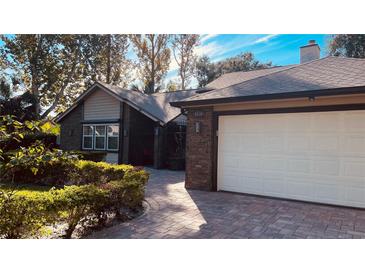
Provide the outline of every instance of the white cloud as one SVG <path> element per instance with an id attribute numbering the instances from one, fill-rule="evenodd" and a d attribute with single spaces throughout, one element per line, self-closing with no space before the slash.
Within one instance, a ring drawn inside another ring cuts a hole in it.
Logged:
<path id="1" fill-rule="evenodd" d="M 206 35 L 202 35 L 200 41 L 202 43 L 203 43 L 208 40 L 217 36 L 219 35 L 217 34 L 204 34 Z"/>
<path id="2" fill-rule="evenodd" d="M 210 57 L 215 55 L 218 53 L 222 52 L 222 50 L 224 50 L 223 46 L 218 44 L 217 42 L 212 42 L 205 45 L 202 45 L 195 48 L 195 54 L 199 56 L 206 55 L 210 56 Z"/>
<path id="3" fill-rule="evenodd" d="M 273 38 L 277 36 L 277 34 L 269 34 L 271 35 L 267 35 L 258 39 L 253 42 L 253 44 L 257 44 L 267 42 Z"/>

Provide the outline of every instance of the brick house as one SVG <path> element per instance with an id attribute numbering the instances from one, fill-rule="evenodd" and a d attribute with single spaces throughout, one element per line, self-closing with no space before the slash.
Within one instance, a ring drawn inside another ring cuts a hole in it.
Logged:
<path id="1" fill-rule="evenodd" d="M 227 191 L 331 204 L 365 208 L 365 59 L 334 57 L 320 58 L 320 48 L 314 41 L 310 41 L 308 45 L 300 48 L 301 64 L 246 72 L 238 72 L 226 74 L 212 82 L 205 88 L 210 91 L 170 103 L 172 106 L 179 107 L 187 114 L 186 149 L 186 188 L 216 191 Z"/>
<path id="2" fill-rule="evenodd" d="M 170 167 L 175 169 L 184 164 L 186 117 L 179 108 L 171 106 L 169 102 L 183 99 L 195 95 L 197 90 L 190 90 L 148 95 L 135 91 L 127 90 L 108 84 L 97 82 L 82 94 L 70 108 L 55 119 L 61 125 L 60 146 L 63 150 L 89 151 L 91 153 L 103 153 L 105 161 L 113 163 L 129 163 L 135 165 L 152 165 L 156 168 Z"/>

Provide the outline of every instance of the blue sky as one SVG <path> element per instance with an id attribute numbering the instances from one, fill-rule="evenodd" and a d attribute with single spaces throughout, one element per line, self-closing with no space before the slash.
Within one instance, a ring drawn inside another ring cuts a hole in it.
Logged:
<path id="1" fill-rule="evenodd" d="M 208 55 L 212 61 L 217 61 L 240 54 L 240 53 L 249 51 L 253 53 L 257 59 L 263 62 L 272 61 L 273 65 L 282 65 L 295 64 L 299 63 L 299 47 L 307 44 L 309 40 L 314 39 L 319 45 L 321 49 L 321 55 L 326 57 L 327 51 L 327 45 L 328 35 L 320 34 L 283 34 L 279 35 L 271 34 L 226 34 L 222 35 L 206 34 L 201 36 L 200 45 L 197 49 L 197 55 Z M 176 78 L 176 66 L 173 61 L 170 66 L 170 70 L 167 76 L 167 80 Z"/>
<path id="2" fill-rule="evenodd" d="M 201 35 L 200 44 L 196 50 L 196 54 L 200 56 L 205 55 L 209 56 L 211 61 L 215 62 L 230 57 L 235 56 L 243 52 L 252 52 L 259 61 L 265 62 L 272 61 L 273 65 L 282 65 L 295 64 L 299 63 L 299 47 L 307 44 L 309 40 L 314 39 L 319 45 L 321 49 L 321 56 L 324 57 L 327 53 L 327 41 L 330 36 L 323 34 L 221 34 L 204 34 Z M 174 59 L 171 57 L 170 69 L 166 77 L 165 82 L 166 83 L 170 80 L 177 80 L 177 65 Z M 136 57 L 131 48 L 131 50 L 128 57 L 134 59 Z M 192 88 L 196 85 L 196 82 L 194 79 L 191 83 Z M 2 43 L 0 39 L 0 47 Z"/>

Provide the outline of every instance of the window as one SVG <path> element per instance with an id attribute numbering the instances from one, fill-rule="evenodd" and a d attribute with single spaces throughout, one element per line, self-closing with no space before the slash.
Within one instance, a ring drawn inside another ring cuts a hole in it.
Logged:
<path id="1" fill-rule="evenodd" d="M 119 125 L 112 125 L 114 124 L 106 125 L 97 124 L 95 125 L 83 125 L 83 139 L 82 148 L 89 150 L 110 150 L 117 151 L 119 147 Z"/>
<path id="2" fill-rule="evenodd" d="M 89 125 L 85 126 L 83 126 L 83 143 L 82 145 L 83 149 L 93 149 L 93 126 Z"/>
<path id="3" fill-rule="evenodd" d="M 94 134 L 95 140 L 95 150 L 105 150 L 106 134 L 106 126 L 104 125 L 100 126 L 98 125 L 96 126 L 95 127 L 95 136 Z"/>
<path id="4" fill-rule="evenodd" d="M 110 150 L 118 150 L 119 136 L 119 126 L 117 125 L 111 125 L 107 126 L 107 149 Z"/>

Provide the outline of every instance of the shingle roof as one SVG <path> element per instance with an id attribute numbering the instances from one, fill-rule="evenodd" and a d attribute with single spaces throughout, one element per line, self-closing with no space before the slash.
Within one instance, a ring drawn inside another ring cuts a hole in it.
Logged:
<path id="1" fill-rule="evenodd" d="M 209 89 L 220 89 L 246 81 L 259 77 L 266 75 L 292 67 L 295 65 L 290 65 L 288 66 L 278 66 L 270 68 L 254 70 L 250 71 L 242 71 L 223 74 L 223 75 L 209 83 L 206 87 Z"/>
<path id="2" fill-rule="evenodd" d="M 365 59 L 337 57 L 327 57 L 325 58 L 316 60 L 299 65 L 293 66 L 268 74 L 264 75 L 233 85 L 223 88 L 214 90 L 201 94 L 199 94 L 178 102 L 179 106 L 189 102 L 201 102 L 226 98 L 244 97 L 286 93 L 311 91 L 328 90 L 343 88 L 360 87 L 365 86 Z"/>
<path id="3" fill-rule="evenodd" d="M 175 118 L 181 114 L 181 110 L 168 104 L 173 101 L 177 101 L 182 100 L 195 95 L 197 90 L 187 90 L 172 92 L 156 93 L 152 95 L 149 95 L 136 91 L 127 90 L 116 86 L 99 82 L 100 84 L 116 94 L 122 99 L 126 100 L 141 108 L 143 110 L 156 118 L 162 122 L 167 123 Z"/>
<path id="4" fill-rule="evenodd" d="M 158 93 L 152 95 L 148 95 L 140 92 L 124 89 L 117 86 L 112 85 L 100 82 L 97 82 L 89 89 L 80 96 L 76 101 L 74 105 L 65 112 L 59 115 L 56 119 L 58 122 L 64 118 L 81 100 L 88 93 L 92 91 L 94 87 L 104 88 L 110 93 L 115 96 L 122 101 L 124 101 L 131 105 L 140 111 L 143 112 L 154 119 L 160 121 L 163 125 L 174 119 L 181 114 L 180 108 L 174 107 L 169 104 L 170 102 L 175 101 L 182 100 L 188 97 L 195 95 L 197 90 L 187 90 L 174 92 Z"/>

